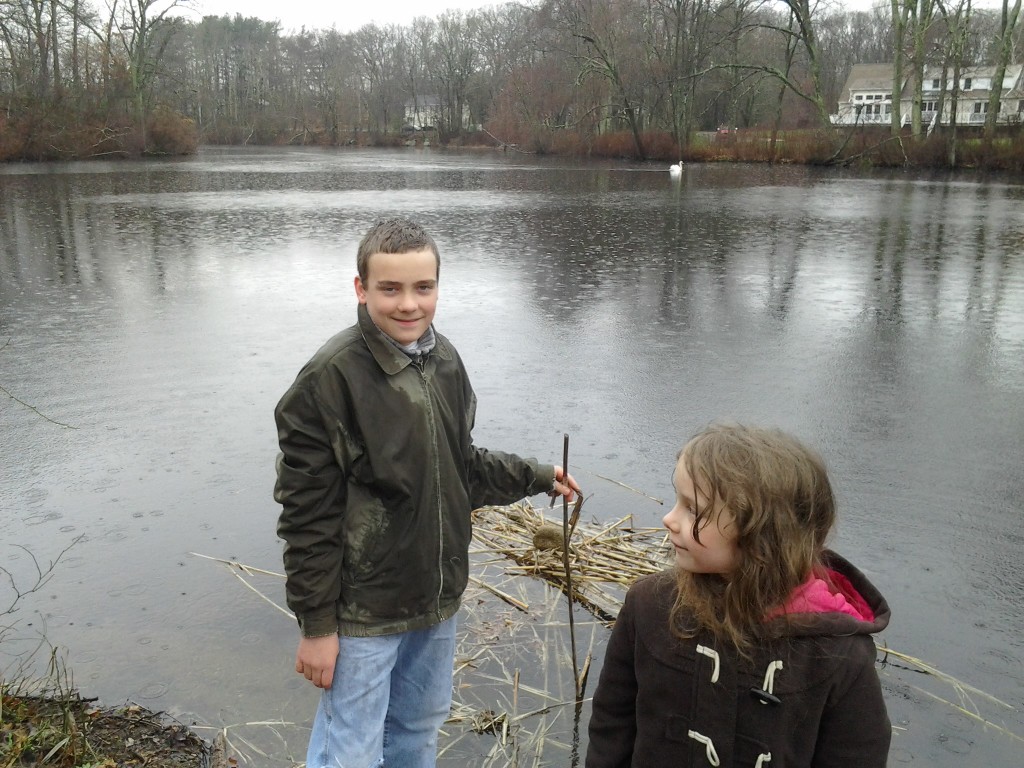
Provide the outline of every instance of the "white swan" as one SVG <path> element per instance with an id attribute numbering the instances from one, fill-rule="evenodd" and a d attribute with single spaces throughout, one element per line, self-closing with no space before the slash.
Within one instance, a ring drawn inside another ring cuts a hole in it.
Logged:
<path id="1" fill-rule="evenodd" d="M 682 162 L 670 165 L 669 170 L 671 175 L 677 175 L 681 174 L 682 170 Z"/>

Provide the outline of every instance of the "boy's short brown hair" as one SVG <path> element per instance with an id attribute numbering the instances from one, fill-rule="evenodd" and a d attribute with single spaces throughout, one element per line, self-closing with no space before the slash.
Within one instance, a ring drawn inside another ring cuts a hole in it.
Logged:
<path id="1" fill-rule="evenodd" d="M 357 250 L 357 272 L 361 281 L 366 282 L 368 274 L 369 257 L 376 253 L 396 254 L 429 249 L 434 255 L 437 262 L 437 274 L 439 278 L 440 258 L 439 251 L 433 238 L 418 223 L 399 217 L 379 219 L 363 237 Z"/>

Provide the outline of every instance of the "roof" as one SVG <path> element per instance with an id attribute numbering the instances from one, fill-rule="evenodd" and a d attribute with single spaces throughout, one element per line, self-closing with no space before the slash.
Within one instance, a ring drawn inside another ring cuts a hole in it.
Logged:
<path id="1" fill-rule="evenodd" d="M 414 98 L 407 99 L 404 105 L 406 109 L 420 109 L 432 107 L 437 107 L 441 106 L 441 101 L 439 97 L 435 95 L 422 95 Z"/>
<path id="2" fill-rule="evenodd" d="M 892 87 L 893 63 L 883 63 L 881 64 L 855 64 L 851 69 L 842 92 L 841 102 L 853 101 L 852 93 L 866 91 L 891 93 Z M 1024 98 L 1024 82 L 1021 77 L 1024 72 L 1024 64 L 1011 64 L 1006 67 L 1004 80 L 1013 84 L 1003 96 L 1012 98 Z M 963 68 L 960 73 L 961 79 L 974 79 L 991 78 L 995 70 L 995 66 L 974 66 Z M 960 97 L 964 99 L 986 99 L 990 93 L 989 89 L 972 88 L 961 92 Z M 923 80 L 926 84 L 935 79 L 942 77 L 942 68 L 931 66 L 925 68 Z M 912 86 L 908 72 L 906 72 L 900 93 L 901 100 L 910 99 Z M 925 90 L 931 90 L 926 86 Z"/>
<path id="3" fill-rule="evenodd" d="M 855 64 L 851 69 L 843 89 L 843 94 L 848 95 L 853 91 L 880 91 L 891 92 L 893 81 L 893 63 L 884 63 L 882 64 Z"/>

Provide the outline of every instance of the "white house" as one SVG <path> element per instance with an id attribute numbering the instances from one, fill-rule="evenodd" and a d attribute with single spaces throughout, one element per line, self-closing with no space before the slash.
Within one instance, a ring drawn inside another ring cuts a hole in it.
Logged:
<path id="1" fill-rule="evenodd" d="M 445 105 L 437 95 L 422 95 L 415 98 L 406 100 L 404 107 L 405 111 L 404 124 L 418 130 L 426 128 L 434 128 L 446 124 Z M 463 105 L 461 125 L 461 129 L 467 129 L 471 127 L 469 110 L 468 105 Z"/>
<path id="2" fill-rule="evenodd" d="M 893 99 L 893 64 L 858 64 L 853 66 L 841 93 L 837 113 L 830 117 L 835 125 L 890 124 Z M 982 126 L 988 109 L 988 100 L 993 86 L 994 66 L 964 68 L 960 74 L 959 93 L 957 97 L 957 124 Z M 947 69 L 943 96 L 943 73 L 940 67 L 925 67 L 922 100 L 922 122 L 930 127 L 936 124 L 949 125 L 952 110 L 953 73 Z M 1023 64 L 1007 65 L 1001 86 L 1001 98 L 997 123 L 1024 124 L 1024 86 L 1022 82 Z M 909 124 L 912 109 L 913 85 L 908 74 L 904 79 L 898 96 L 903 124 Z M 937 113 L 942 102 L 942 115 Z"/>
<path id="3" fill-rule="evenodd" d="M 405 124 L 418 130 L 428 127 L 437 127 L 442 121 L 442 104 L 440 98 L 435 95 L 424 95 L 405 101 L 405 115 L 404 120 Z"/>

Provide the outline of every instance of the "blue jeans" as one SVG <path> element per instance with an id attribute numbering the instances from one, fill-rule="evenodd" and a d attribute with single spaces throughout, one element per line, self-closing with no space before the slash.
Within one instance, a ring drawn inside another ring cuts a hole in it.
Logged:
<path id="1" fill-rule="evenodd" d="M 438 732 L 450 712 L 457 619 L 453 617 L 429 628 L 399 634 L 367 638 L 340 636 L 340 648 L 331 688 L 322 692 L 314 722 L 307 754 L 306 768 L 435 768 Z"/>

